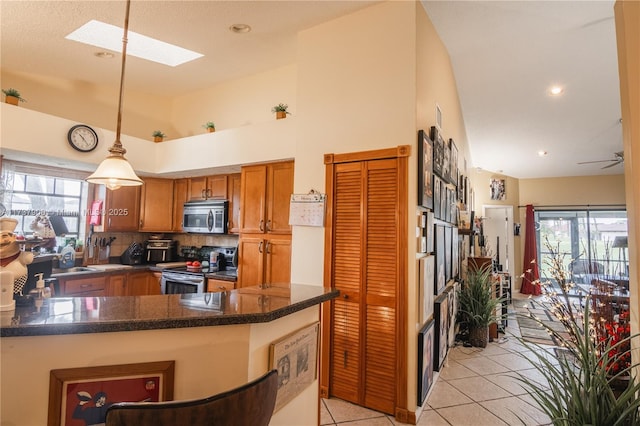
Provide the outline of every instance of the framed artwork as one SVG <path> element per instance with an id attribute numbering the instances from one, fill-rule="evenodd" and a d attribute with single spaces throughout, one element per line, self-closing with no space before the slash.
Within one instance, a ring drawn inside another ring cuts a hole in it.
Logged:
<path id="1" fill-rule="evenodd" d="M 437 128 L 441 130 L 442 128 L 442 113 L 441 109 L 437 103 L 436 105 L 436 124 Z"/>
<path id="2" fill-rule="evenodd" d="M 445 276 L 447 283 L 452 277 L 452 253 L 451 255 L 452 247 L 452 237 L 451 230 L 452 228 L 447 226 L 444 233 L 445 241 Z"/>
<path id="3" fill-rule="evenodd" d="M 434 370 L 439 372 L 446 357 L 448 346 L 448 332 L 449 328 L 448 319 L 449 318 L 448 309 L 449 304 L 448 299 L 448 294 L 444 293 L 435 300 L 434 305 L 434 316 L 435 328 L 434 333 L 435 337 L 434 342 Z"/>
<path id="4" fill-rule="evenodd" d="M 426 253 L 427 248 L 426 245 L 426 236 L 427 230 L 425 229 L 427 224 L 427 212 L 420 207 L 418 207 L 416 211 L 416 225 L 417 253 Z"/>
<path id="5" fill-rule="evenodd" d="M 431 132 L 431 139 L 433 143 L 433 172 L 437 177 L 443 178 L 444 147 L 444 140 L 441 135 L 440 131 L 433 125 L 430 130 Z"/>
<path id="6" fill-rule="evenodd" d="M 104 423 L 107 409 L 116 402 L 153 402 L 173 400 L 175 361 L 160 361 L 156 362 L 61 369 L 50 370 L 48 425 L 69 426 Z"/>
<path id="7" fill-rule="evenodd" d="M 441 194 L 442 182 L 439 177 L 434 175 L 433 177 L 434 187 L 434 199 L 433 201 L 434 207 L 433 209 L 435 218 L 440 220 L 441 216 Z"/>
<path id="8" fill-rule="evenodd" d="M 435 233 L 434 224 L 434 212 L 430 211 L 426 213 L 427 221 L 425 230 L 426 234 L 426 253 L 434 253 L 434 231 Z"/>
<path id="9" fill-rule="evenodd" d="M 491 200 L 505 200 L 506 198 L 505 179 L 491 178 L 490 181 L 490 196 Z"/>
<path id="10" fill-rule="evenodd" d="M 435 224 L 435 245 L 436 251 L 435 260 L 436 264 L 435 268 L 434 287 L 434 294 L 439 295 L 444 289 L 446 285 L 445 255 L 445 225 Z"/>
<path id="11" fill-rule="evenodd" d="M 440 207 L 440 219 L 447 222 L 447 187 L 446 183 L 443 179 L 441 182 Z"/>
<path id="12" fill-rule="evenodd" d="M 315 322 L 296 331 L 270 344 L 269 361 L 269 369 L 278 369 L 278 390 L 274 412 L 277 411 L 315 381 L 317 368 L 317 354 L 319 322 Z"/>
<path id="13" fill-rule="evenodd" d="M 451 150 L 450 146 L 448 142 L 444 141 L 443 144 L 444 148 L 443 149 L 443 161 L 442 174 L 442 178 L 446 183 L 450 183 L 451 179 Z"/>
<path id="14" fill-rule="evenodd" d="M 422 316 L 421 321 L 422 325 L 433 316 L 434 294 L 434 280 L 435 256 L 428 256 L 419 259 L 419 271 L 421 295 L 422 306 L 421 313 Z"/>
<path id="15" fill-rule="evenodd" d="M 426 399 L 428 392 L 432 385 L 434 372 L 433 366 L 434 328 L 434 321 L 431 320 L 419 331 L 418 338 L 418 395 L 417 394 L 418 405 L 422 405 Z"/>
<path id="16" fill-rule="evenodd" d="M 459 259 L 460 259 L 459 252 L 459 239 L 458 228 L 452 226 L 451 230 L 452 238 L 452 278 L 457 279 L 459 275 L 460 266 Z"/>
<path id="17" fill-rule="evenodd" d="M 458 184 L 457 188 L 458 190 L 458 194 L 457 196 L 466 211 L 466 205 L 467 201 L 465 195 L 466 190 L 465 186 L 466 180 L 465 176 L 461 174 L 459 174 L 458 180 Z"/>
<path id="18" fill-rule="evenodd" d="M 454 186 L 458 186 L 458 151 L 457 147 L 454 142 L 453 139 L 449 139 L 450 157 L 450 168 L 449 173 L 450 181 Z"/>
<path id="19" fill-rule="evenodd" d="M 458 288 L 460 284 L 456 281 L 453 286 L 449 287 L 449 289 L 446 294 L 448 295 L 448 321 L 449 327 L 447 335 L 448 337 L 448 347 L 453 347 L 455 343 L 456 335 L 456 324 L 458 308 Z"/>
<path id="20" fill-rule="evenodd" d="M 426 208 L 433 209 L 433 143 L 429 138 L 427 134 L 423 129 L 418 132 L 418 158 L 419 162 L 418 167 L 418 204 Z"/>

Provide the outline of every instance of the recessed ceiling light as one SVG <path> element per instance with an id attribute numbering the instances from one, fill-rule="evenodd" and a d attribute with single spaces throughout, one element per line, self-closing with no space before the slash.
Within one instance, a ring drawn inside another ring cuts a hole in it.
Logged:
<path id="1" fill-rule="evenodd" d="M 560 86 L 552 86 L 549 90 L 549 92 L 550 94 L 555 96 L 559 95 L 563 93 L 563 88 Z"/>
<path id="2" fill-rule="evenodd" d="M 539 152 L 538 150 L 538 156 L 543 157 L 547 155 L 548 153 L 548 152 L 544 150 L 540 150 Z"/>
<path id="3" fill-rule="evenodd" d="M 99 52 L 96 52 L 94 55 L 97 57 L 104 59 L 109 59 L 114 57 L 116 55 L 112 54 L 114 53 L 103 51 Z"/>
<path id="4" fill-rule="evenodd" d="M 234 24 L 229 27 L 230 31 L 234 32 L 235 33 L 247 33 L 251 31 L 251 27 L 249 25 L 245 24 Z"/>
<path id="5" fill-rule="evenodd" d="M 202 54 L 192 51 L 136 33 L 129 30 L 128 35 L 127 54 L 133 56 L 171 66 L 176 66 L 194 60 L 203 56 Z M 122 39 L 123 29 L 119 27 L 94 20 L 91 20 L 65 37 L 67 39 L 72 40 L 117 52 L 122 52 Z"/>

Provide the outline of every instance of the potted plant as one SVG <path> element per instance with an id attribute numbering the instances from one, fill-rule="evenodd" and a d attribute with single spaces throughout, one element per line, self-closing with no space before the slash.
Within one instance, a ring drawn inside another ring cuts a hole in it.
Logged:
<path id="1" fill-rule="evenodd" d="M 203 127 L 208 130 L 207 131 L 211 133 L 211 132 L 215 132 L 215 126 L 214 122 L 209 121 L 203 125 Z"/>
<path id="2" fill-rule="evenodd" d="M 272 112 L 276 113 L 276 119 L 281 119 L 286 118 L 286 114 L 290 114 L 291 113 L 287 111 L 289 105 L 280 103 L 272 108 Z"/>
<path id="3" fill-rule="evenodd" d="M 26 102 L 26 100 L 22 98 L 18 90 L 11 88 L 7 89 L 3 89 L 2 92 L 6 95 L 5 102 L 17 106 L 19 102 Z"/>
<path id="4" fill-rule="evenodd" d="M 491 280 L 491 264 L 484 264 L 486 265 L 468 268 L 466 279 L 461 285 L 458 295 L 461 313 L 464 321 L 468 325 L 469 333 L 469 342 L 472 346 L 485 348 L 487 345 L 489 332 L 489 325 L 499 320 L 503 317 L 496 313 L 499 306 L 501 306 L 502 299 L 494 297 L 493 293 L 494 289 Z"/>
<path id="5" fill-rule="evenodd" d="M 162 142 L 165 135 L 162 131 L 156 130 L 152 133 L 152 135 L 154 138 L 154 142 Z"/>

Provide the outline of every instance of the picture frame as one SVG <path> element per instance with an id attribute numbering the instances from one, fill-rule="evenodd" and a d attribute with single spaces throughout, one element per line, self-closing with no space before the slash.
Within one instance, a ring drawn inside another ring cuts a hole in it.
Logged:
<path id="1" fill-rule="evenodd" d="M 458 183 L 458 150 L 456 145 L 454 141 L 450 137 L 449 141 L 450 155 L 449 180 L 453 185 L 457 187 Z"/>
<path id="2" fill-rule="evenodd" d="M 493 200 L 503 201 L 506 200 L 506 184 L 505 179 L 497 178 L 490 178 L 490 199 Z"/>
<path id="3" fill-rule="evenodd" d="M 444 233 L 445 243 L 445 277 L 447 282 L 452 279 L 452 240 L 451 227 L 447 226 Z"/>
<path id="4" fill-rule="evenodd" d="M 145 401 L 154 402 L 173 400 L 175 360 L 142 363 L 59 369 L 50 370 L 48 413 L 47 426 L 68 426 L 85 424 L 85 420 L 104 423 L 107 408 L 115 402 L 136 402 Z"/>
<path id="5" fill-rule="evenodd" d="M 456 331 L 458 307 L 458 294 L 460 283 L 456 281 L 452 286 L 450 286 L 447 292 L 448 298 L 448 326 L 449 326 L 447 334 L 448 347 L 453 347 L 455 344 L 456 336 L 457 332 Z"/>
<path id="6" fill-rule="evenodd" d="M 433 125 L 430 130 L 430 134 L 433 145 L 433 172 L 437 177 L 443 178 L 444 149 L 444 140 L 439 130 Z"/>
<path id="7" fill-rule="evenodd" d="M 445 255 L 445 226 L 440 224 L 435 224 L 435 262 L 434 291 L 434 295 L 438 295 L 442 293 L 446 285 Z"/>
<path id="8" fill-rule="evenodd" d="M 433 365 L 435 371 L 440 371 L 446 357 L 448 346 L 448 333 L 449 327 L 448 320 L 449 316 L 448 311 L 448 293 L 443 293 L 434 301 L 434 319 L 435 323 L 434 338 L 434 360 Z"/>
<path id="9" fill-rule="evenodd" d="M 425 401 L 429 391 L 433 383 L 434 375 L 433 363 L 434 357 L 433 352 L 435 336 L 434 335 L 435 328 L 434 327 L 435 322 L 431 320 L 424 325 L 418 334 L 418 387 L 417 394 L 418 405 L 422 405 Z"/>
<path id="10" fill-rule="evenodd" d="M 420 207 L 418 207 L 416 211 L 416 230 L 417 248 L 416 246 L 417 253 L 427 253 L 427 228 L 426 230 L 427 222 L 427 212 Z"/>
<path id="11" fill-rule="evenodd" d="M 460 266 L 460 242 L 458 228 L 452 226 L 451 230 L 452 236 L 452 251 L 451 249 L 452 256 L 452 277 L 455 281 L 459 276 Z"/>
<path id="12" fill-rule="evenodd" d="M 451 183 L 451 148 L 448 141 L 443 141 L 443 158 L 442 175 L 442 179 L 447 183 Z"/>
<path id="13" fill-rule="evenodd" d="M 418 204 L 426 208 L 433 209 L 433 143 L 427 134 L 423 129 L 418 132 L 418 158 L 419 162 L 418 167 Z"/>
<path id="14" fill-rule="evenodd" d="M 427 223 L 425 228 L 426 238 L 426 253 L 434 253 L 434 235 L 435 231 L 434 227 L 435 219 L 433 211 L 429 211 L 426 216 L 427 218 Z"/>
<path id="15" fill-rule="evenodd" d="M 435 116 L 436 122 L 436 126 L 438 129 L 442 129 L 442 111 L 439 105 L 437 103 L 436 105 Z"/>
<path id="16" fill-rule="evenodd" d="M 434 196 L 433 203 L 434 205 L 433 209 L 434 215 L 436 219 L 441 219 L 441 197 L 442 181 L 439 177 L 434 175 L 433 177 L 434 187 L 434 193 L 433 191 Z"/>
<path id="17" fill-rule="evenodd" d="M 419 270 L 421 298 L 421 323 L 423 324 L 431 319 L 433 315 L 434 303 L 435 296 L 434 295 L 434 280 L 435 260 L 435 256 L 431 255 L 419 259 Z"/>
<path id="18" fill-rule="evenodd" d="M 278 369 L 278 389 L 274 413 L 280 409 L 315 381 L 317 376 L 317 355 L 319 332 L 319 322 L 315 322 L 291 333 L 271 343 L 269 349 L 269 369 Z"/>
<path id="19" fill-rule="evenodd" d="M 447 186 L 446 182 L 443 180 L 441 181 L 440 206 L 440 219 L 446 222 L 447 220 L 448 215 L 447 206 Z"/>

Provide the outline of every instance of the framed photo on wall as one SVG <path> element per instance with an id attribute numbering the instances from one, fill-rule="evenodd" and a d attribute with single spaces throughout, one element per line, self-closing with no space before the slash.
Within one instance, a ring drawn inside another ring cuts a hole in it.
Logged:
<path id="1" fill-rule="evenodd" d="M 502 201 L 506 199 L 506 187 L 505 179 L 495 178 L 490 178 L 490 196 L 491 200 L 500 200 Z"/>
<path id="2" fill-rule="evenodd" d="M 433 209 L 433 143 L 424 130 L 420 130 L 418 133 L 418 158 L 419 162 L 418 167 L 418 204 L 426 208 Z"/>
<path id="3" fill-rule="evenodd" d="M 451 228 L 452 236 L 452 278 L 457 279 L 459 275 L 460 265 L 460 255 L 459 251 L 460 241 L 459 237 L 458 228 L 453 227 Z"/>
<path id="4" fill-rule="evenodd" d="M 448 312 L 449 302 L 447 293 L 444 293 L 437 298 L 434 303 L 435 338 L 434 351 L 434 370 L 439 372 L 447 353 L 448 345 L 448 333 L 449 327 L 448 320 L 449 316 Z"/>
<path id="5" fill-rule="evenodd" d="M 431 320 L 419 331 L 418 336 L 418 393 L 417 397 L 418 405 L 422 405 L 426 399 L 429 390 L 433 383 L 433 377 L 434 373 L 433 364 L 434 357 L 433 353 L 434 341 L 434 321 Z"/>
<path id="6" fill-rule="evenodd" d="M 451 150 L 450 146 L 448 142 L 444 141 L 443 144 L 444 148 L 443 149 L 443 161 L 442 174 L 442 178 L 446 183 L 450 183 L 451 179 Z"/>
<path id="7" fill-rule="evenodd" d="M 434 215 L 436 219 L 441 219 L 441 195 L 442 181 L 439 177 L 434 175 L 433 178 L 434 186 L 433 191 L 434 197 L 433 202 L 434 208 L 433 206 Z"/>
<path id="8" fill-rule="evenodd" d="M 444 140 L 439 130 L 433 125 L 430 130 L 431 134 L 431 139 L 433 143 L 433 173 L 443 179 L 444 146 Z"/>
<path id="9" fill-rule="evenodd" d="M 445 241 L 445 276 L 447 283 L 452 277 L 452 253 L 451 255 L 452 247 L 452 240 L 451 227 L 447 226 L 444 233 Z"/>
<path id="10" fill-rule="evenodd" d="M 421 316 L 422 314 L 421 323 L 423 324 L 432 318 L 433 314 L 434 298 L 435 300 L 434 291 L 434 278 L 435 256 L 431 255 L 432 256 L 423 257 L 419 259 L 419 271 L 421 295 Z"/>
<path id="11" fill-rule="evenodd" d="M 434 294 L 439 295 L 444 289 L 446 285 L 445 253 L 445 225 L 435 224 L 435 243 L 436 251 L 435 260 L 436 264 L 434 282 Z"/>
<path id="12" fill-rule="evenodd" d="M 449 173 L 450 181 L 454 186 L 458 186 L 458 150 L 453 140 L 454 139 L 449 139 L 450 157 L 450 171 Z"/>
<path id="13" fill-rule="evenodd" d="M 426 213 L 427 221 L 425 230 L 426 236 L 426 253 L 434 253 L 434 235 L 435 231 L 434 226 L 435 219 L 434 218 L 434 212 L 430 211 Z"/>

